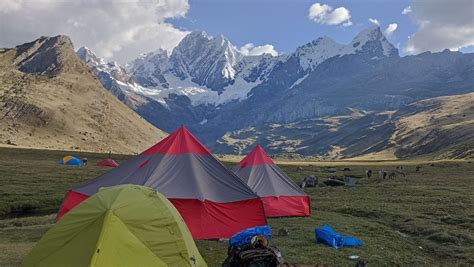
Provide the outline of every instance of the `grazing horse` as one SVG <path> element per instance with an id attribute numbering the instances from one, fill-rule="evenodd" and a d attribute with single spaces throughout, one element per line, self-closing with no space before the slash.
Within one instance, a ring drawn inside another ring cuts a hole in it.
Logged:
<path id="1" fill-rule="evenodd" d="M 370 169 L 368 170 L 366 170 L 366 175 L 369 180 L 372 176 L 372 170 Z"/>
<path id="2" fill-rule="evenodd" d="M 391 179 L 397 178 L 399 175 L 405 178 L 406 178 L 406 174 L 403 171 L 399 170 L 394 170 L 396 171 L 392 171 L 388 174 L 388 178 Z"/>
<path id="3" fill-rule="evenodd" d="M 388 177 L 389 179 L 393 179 L 396 178 L 397 174 L 397 173 L 392 171 L 392 172 L 389 173 Z"/>
<path id="4" fill-rule="evenodd" d="M 406 176 L 405 172 L 401 171 L 397 171 L 397 175 L 400 175 L 405 178 Z"/>
<path id="5" fill-rule="evenodd" d="M 312 175 L 313 176 L 309 176 L 305 177 L 300 187 L 303 189 L 306 187 L 315 187 L 318 182 L 318 178 L 317 177 Z"/>
<path id="6" fill-rule="evenodd" d="M 300 186 L 301 189 L 305 189 L 306 185 L 306 183 L 307 182 L 303 181 Z"/>

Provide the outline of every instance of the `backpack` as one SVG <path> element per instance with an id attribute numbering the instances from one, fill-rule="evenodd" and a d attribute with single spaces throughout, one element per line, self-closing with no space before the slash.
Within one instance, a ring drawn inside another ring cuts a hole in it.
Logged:
<path id="1" fill-rule="evenodd" d="M 228 256 L 222 265 L 224 267 L 276 267 L 284 261 L 278 248 L 268 246 L 268 240 L 263 236 L 254 236 L 251 243 L 244 245 L 240 247 L 229 246 L 228 251 Z"/>

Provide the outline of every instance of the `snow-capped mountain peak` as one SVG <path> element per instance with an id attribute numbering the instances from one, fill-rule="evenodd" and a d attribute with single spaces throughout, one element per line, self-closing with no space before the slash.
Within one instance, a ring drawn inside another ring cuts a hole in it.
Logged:
<path id="1" fill-rule="evenodd" d="M 299 58 L 301 67 L 305 70 L 311 69 L 324 61 L 329 58 L 341 54 L 341 51 L 345 46 L 337 43 L 329 37 L 321 37 L 305 45 L 298 48 L 294 54 L 296 56 Z"/>
<path id="2" fill-rule="evenodd" d="M 227 47 L 231 46 L 231 44 L 229 40 L 224 36 L 222 34 L 214 38 L 210 37 L 209 38 L 214 41 L 214 43 L 223 47 Z"/>
<path id="3" fill-rule="evenodd" d="M 142 54 L 137 58 L 131 62 L 126 65 L 126 69 L 130 76 L 139 84 L 145 87 L 162 88 L 168 88 L 169 84 L 163 74 L 163 73 L 168 67 L 168 61 L 169 59 L 167 50 L 159 49 L 153 52 Z"/>
<path id="4" fill-rule="evenodd" d="M 121 101 L 125 101 L 129 86 L 125 88 L 119 85 L 129 84 L 131 82 L 129 76 L 126 71 L 124 67 L 117 62 L 113 61 L 107 63 L 104 59 L 99 57 L 93 52 L 85 46 L 78 49 L 76 53 L 81 60 L 94 72 L 97 78 L 101 83 L 101 84 Z"/>
<path id="5" fill-rule="evenodd" d="M 298 48 L 293 55 L 298 57 L 303 70 L 308 70 L 313 69 L 322 62 L 332 57 L 358 53 L 366 53 L 372 56 L 372 58 L 378 58 L 398 55 L 398 51 L 386 38 L 378 26 L 374 26 L 360 32 L 350 43 L 346 45 L 340 44 L 328 37 L 320 37 L 309 43 Z"/>
<path id="6" fill-rule="evenodd" d="M 83 46 L 79 48 L 76 53 L 82 61 L 86 63 L 89 67 L 89 65 L 92 66 L 105 65 L 106 63 L 107 62 L 103 59 L 95 55 L 95 53 L 91 51 L 88 47 L 84 46 Z"/>
<path id="7" fill-rule="evenodd" d="M 190 79 L 197 84 L 218 91 L 232 82 L 236 77 L 235 75 L 237 71 L 235 67 L 240 59 L 241 55 L 225 36 L 213 37 L 208 36 L 205 32 L 193 32 L 189 34 L 174 48 L 169 60 L 171 72 L 182 80 Z"/>
<path id="8" fill-rule="evenodd" d="M 364 46 L 366 46 L 365 50 L 369 53 L 373 54 L 377 56 L 389 56 L 398 55 L 398 51 L 386 38 L 382 32 L 379 26 L 375 25 L 362 31 L 357 35 L 353 39 L 349 45 L 347 45 L 347 50 L 352 50 L 355 52 L 364 50 Z"/>
<path id="9" fill-rule="evenodd" d="M 156 68 L 163 70 L 167 68 L 167 63 L 169 58 L 167 50 L 159 49 L 152 52 L 140 54 L 136 59 L 125 65 L 127 72 L 132 73 L 138 71 L 154 72 Z"/>
<path id="10" fill-rule="evenodd" d="M 388 42 L 379 27 L 372 27 L 361 32 L 348 45 L 340 44 L 328 37 L 320 37 L 298 48 L 295 52 L 288 55 L 273 57 L 269 55 L 245 56 L 223 35 L 213 37 L 202 31 L 191 32 L 172 50 L 171 54 L 164 50 L 159 49 L 153 52 L 141 54 L 134 60 L 123 67 L 116 63 L 107 63 L 85 47 L 80 48 L 77 52 L 81 59 L 94 69 L 98 77 L 108 89 L 112 84 L 124 92 L 130 92 L 145 96 L 156 101 L 167 108 L 169 99 L 175 99 L 173 95 L 184 96 L 193 106 L 206 105 L 217 106 L 225 104 L 231 101 L 241 101 L 247 98 L 251 90 L 272 77 L 272 73 L 276 68 L 283 73 L 290 73 L 298 63 L 295 79 L 288 87 L 290 89 L 299 84 L 319 65 L 330 58 L 353 54 L 367 55 L 369 59 L 377 59 L 397 54 L 397 50 Z"/>
<path id="11" fill-rule="evenodd" d="M 351 43 L 359 42 L 364 43 L 368 41 L 375 41 L 380 39 L 384 36 L 379 26 L 375 25 L 372 26 L 367 28 L 358 33 L 353 39 Z"/>

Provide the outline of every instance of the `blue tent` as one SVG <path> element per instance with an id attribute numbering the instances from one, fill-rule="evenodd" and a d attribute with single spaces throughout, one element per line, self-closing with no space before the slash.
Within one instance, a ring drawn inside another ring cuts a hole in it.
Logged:
<path id="1" fill-rule="evenodd" d="M 61 165 L 82 165 L 82 161 L 79 159 L 73 156 L 66 156 L 58 162 Z"/>

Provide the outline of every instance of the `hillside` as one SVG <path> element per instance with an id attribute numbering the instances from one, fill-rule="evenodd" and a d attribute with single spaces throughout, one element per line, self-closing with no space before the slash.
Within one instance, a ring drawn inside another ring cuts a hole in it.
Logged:
<path id="1" fill-rule="evenodd" d="M 395 114 L 398 118 L 395 123 L 397 129 L 391 138 L 398 148 L 396 155 L 402 157 L 407 157 L 415 155 L 431 155 L 437 158 L 474 158 L 474 93 L 461 95 L 433 98 L 420 101 L 408 106 Z"/>
<path id="2" fill-rule="evenodd" d="M 162 138 L 165 133 L 151 125 L 104 89 L 95 76 L 78 57 L 69 38 L 64 35 L 54 37 L 42 37 L 32 42 L 23 44 L 13 48 L 0 49 L 0 145 L 5 146 L 17 145 L 23 147 L 92 151 L 103 152 L 111 150 L 116 153 L 131 153 L 138 152 Z"/>
<path id="3" fill-rule="evenodd" d="M 249 127 L 227 133 L 218 140 L 215 150 L 221 153 L 231 153 L 240 154 L 245 153 L 252 144 L 259 143 L 266 146 L 269 152 L 274 154 L 293 153 L 308 155 L 317 155 L 323 158 L 350 158 L 363 160 L 370 159 L 391 159 L 417 157 L 436 159 L 451 159 L 474 158 L 474 93 L 425 99 L 403 107 L 396 111 L 376 112 L 364 112 L 352 109 L 344 116 L 326 116 L 321 118 L 286 124 L 270 124 L 258 127 Z"/>

